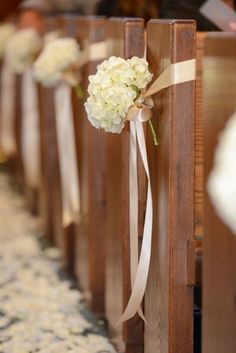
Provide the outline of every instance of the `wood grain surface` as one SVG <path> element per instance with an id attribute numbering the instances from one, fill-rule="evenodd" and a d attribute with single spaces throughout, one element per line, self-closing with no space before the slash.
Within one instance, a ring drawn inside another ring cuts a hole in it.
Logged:
<path id="1" fill-rule="evenodd" d="M 236 274 L 235 269 L 236 255 L 236 238 L 222 222 L 215 213 L 212 205 L 209 200 L 207 192 L 205 192 L 204 209 L 204 227 L 203 290 L 203 353 L 234 353 L 236 350 L 236 341 L 235 337 L 236 327 L 236 303 L 235 299 L 236 289 Z M 228 33 L 213 33 L 208 35 L 205 42 L 205 50 L 203 72 L 204 98 L 204 113 L 203 117 L 204 129 L 204 158 L 205 176 L 204 180 L 206 184 L 209 173 L 212 167 L 214 152 L 218 139 L 219 134 L 223 129 L 226 123 L 235 110 L 236 92 L 236 79 L 235 75 L 236 69 L 236 39 L 235 35 Z"/>
<path id="2" fill-rule="evenodd" d="M 203 227 L 203 163 L 203 117 L 202 119 L 203 111 L 203 101 L 202 72 L 204 49 L 204 39 L 208 32 L 198 32 L 197 35 L 196 48 L 197 68 L 196 91 L 196 108 L 195 131 L 195 239 L 201 240 L 204 234 Z"/>
<path id="3" fill-rule="evenodd" d="M 57 145 L 54 102 L 54 88 L 46 88 L 38 84 L 38 86 L 40 116 L 41 148 L 42 172 L 42 179 L 43 189 L 45 229 L 46 235 L 51 242 L 63 249 L 64 244 L 63 243 L 62 215 L 62 210 L 61 189 L 60 180 L 59 163 Z M 57 29 L 56 21 L 54 17 L 49 17 L 45 19 L 45 31 L 51 31 Z"/>
<path id="4" fill-rule="evenodd" d="M 21 75 L 15 75 L 15 111 L 14 126 L 14 130 L 16 145 L 16 153 L 14 157 L 15 159 L 15 179 L 18 185 L 21 189 L 22 191 L 24 188 L 24 172 L 23 168 L 22 149 L 22 141 L 21 137 L 22 125 L 22 112 L 21 91 Z"/>
<path id="5" fill-rule="evenodd" d="M 188 253 L 188 245 L 194 240 L 194 131 L 195 109 L 195 81 L 186 83 L 177 85 L 165 90 L 154 97 L 155 109 L 153 120 L 160 138 L 160 146 L 155 147 L 148 129 L 147 133 L 148 151 L 154 203 L 154 222 L 151 267 L 145 301 L 145 315 L 152 328 L 145 327 L 145 353 L 193 353 L 193 288 L 188 285 L 188 274 L 194 266 L 194 256 Z M 153 20 L 147 24 L 147 52 L 149 64 L 155 78 L 172 63 L 195 58 L 195 25 L 193 21 Z"/>
<path id="6" fill-rule="evenodd" d="M 123 324 L 123 338 L 122 336 L 121 327 L 114 326 L 120 318 L 130 296 L 130 277 L 129 264 L 130 260 L 129 251 L 129 151 L 129 127 L 127 123 L 125 128 L 121 134 L 106 134 L 108 147 L 107 152 L 107 213 L 106 220 L 107 242 L 106 289 L 106 312 L 110 327 L 111 334 L 113 339 L 124 343 L 124 349 L 126 353 L 139 353 L 143 352 L 143 324 L 139 317 L 137 316 Z M 144 49 L 143 20 L 139 19 L 127 19 L 115 18 L 109 20 L 109 28 L 108 37 L 110 45 L 109 54 L 122 57 L 127 59 L 133 56 L 143 57 Z M 140 212 L 139 233 L 142 234 L 145 193 L 145 185 L 144 172 L 139 159 L 139 188 L 140 192 L 139 199 Z"/>
<path id="7" fill-rule="evenodd" d="M 77 149 L 80 187 L 81 201 L 81 220 L 76 240 L 76 268 L 80 284 L 83 290 L 88 292 L 90 297 L 91 307 L 96 314 L 100 316 L 104 316 L 104 307 L 105 303 L 104 299 L 105 283 L 105 209 L 106 205 L 105 200 L 105 154 L 106 146 L 105 133 L 96 129 L 89 123 L 84 106 L 88 84 L 88 76 L 96 73 L 96 69 L 101 60 L 97 61 L 90 61 L 81 69 L 82 81 L 81 83 L 85 94 L 84 99 L 79 98 L 73 92 L 74 121 Z M 93 43 L 105 41 L 106 33 L 106 19 L 102 17 L 77 17 L 75 36 L 82 50 L 88 45 Z"/>

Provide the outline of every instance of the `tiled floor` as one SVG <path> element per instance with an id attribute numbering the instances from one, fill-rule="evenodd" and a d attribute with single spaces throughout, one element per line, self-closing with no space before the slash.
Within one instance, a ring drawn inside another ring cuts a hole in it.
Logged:
<path id="1" fill-rule="evenodd" d="M 83 298 L 80 292 L 72 287 L 70 279 L 62 279 L 60 275 L 61 271 L 58 251 L 53 248 L 42 249 L 40 245 L 40 238 L 39 225 L 37 219 L 31 217 L 25 206 L 23 198 L 13 190 L 6 175 L 0 172 L 0 353 L 31 353 L 35 352 L 42 353 L 115 353 L 114 349 L 103 334 L 103 330 L 100 325 L 92 320 L 88 320 L 88 315 L 83 315 L 87 311 L 83 303 Z"/>

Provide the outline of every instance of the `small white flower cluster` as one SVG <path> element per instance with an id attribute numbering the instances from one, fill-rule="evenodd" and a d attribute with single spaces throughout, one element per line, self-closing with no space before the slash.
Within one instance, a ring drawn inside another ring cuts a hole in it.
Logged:
<path id="1" fill-rule="evenodd" d="M 0 57 L 2 57 L 5 49 L 5 46 L 10 37 L 12 36 L 16 29 L 14 25 L 10 23 L 0 24 Z"/>
<path id="2" fill-rule="evenodd" d="M 101 329 L 82 314 L 87 311 L 84 307 L 82 294 L 78 290 L 72 289 L 70 281 L 59 277 L 60 268 L 60 253 L 54 248 L 42 251 L 37 240 L 37 235 L 40 229 L 37 221 L 29 215 L 21 198 L 10 189 L 6 176 L 0 175 L 0 225 L 1 229 L 0 236 L 0 300 L 1 304 L 0 323 L 0 351 L 6 353 L 31 353 L 35 352 L 42 353 L 96 353 L 100 352 L 117 353 L 106 337 L 99 335 Z"/>
<path id="3" fill-rule="evenodd" d="M 18 30 L 11 36 L 5 47 L 5 56 L 8 63 L 13 72 L 19 74 L 23 73 L 29 65 L 31 65 L 40 51 L 42 47 L 43 42 L 41 37 L 37 31 L 31 27 L 26 29 Z"/>
<path id="4" fill-rule="evenodd" d="M 147 62 L 144 58 L 133 57 L 127 60 L 119 57 L 111 57 L 107 60 L 106 60 L 99 66 L 96 74 L 89 77 L 89 81 L 90 83 L 88 88 L 89 96 L 85 104 L 85 108 L 87 112 L 89 120 L 94 127 L 103 129 L 107 132 L 118 133 L 122 131 L 128 110 L 134 104 L 136 99 L 139 97 L 141 90 L 145 88 L 152 78 L 152 75 L 149 71 Z"/>
<path id="5" fill-rule="evenodd" d="M 52 86 L 56 84 L 63 79 L 66 72 L 73 68 L 80 56 L 80 52 L 78 44 L 76 40 L 72 38 L 60 38 L 48 42 L 45 46 L 43 50 L 33 66 L 33 74 L 35 79 L 39 82 L 46 86 Z M 73 81 L 73 75 L 71 75 L 71 80 L 69 83 L 72 85 L 78 83 Z"/>
<path id="6" fill-rule="evenodd" d="M 219 217 L 223 220 L 232 231 L 236 235 L 236 212 L 235 214 L 236 206 L 236 112 L 228 122 L 224 130 L 220 136 L 218 145 L 215 152 L 214 166 L 209 176 L 207 188 L 213 204 Z"/>

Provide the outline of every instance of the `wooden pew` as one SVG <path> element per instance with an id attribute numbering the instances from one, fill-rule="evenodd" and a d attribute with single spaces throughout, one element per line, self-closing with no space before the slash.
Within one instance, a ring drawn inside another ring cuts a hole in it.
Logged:
<path id="1" fill-rule="evenodd" d="M 6 163 L 6 168 L 13 183 L 19 187 L 20 185 L 20 181 L 22 178 L 22 170 L 19 166 L 19 152 L 17 151 L 5 151 L 5 148 L 3 144 L 3 151 L 1 151 L 3 154 L 2 158 Z M 19 135 L 17 131 L 16 125 L 17 110 L 22 108 L 21 107 L 19 94 L 20 88 L 20 83 L 15 74 L 13 80 L 14 81 L 13 92 L 12 91 L 13 97 L 13 106 L 12 127 L 12 132 L 15 143 L 15 145 L 19 145 L 19 139 L 17 142 L 15 137 Z M 2 79 L 4 67 L 3 63 L 1 61 L 0 74 Z M 1 119 L 0 124 L 1 129 L 4 129 L 4 120 L 2 116 L 0 118 Z M 1 99 L 0 103 L 2 107 L 3 101 L 3 92 L 1 91 Z M 2 82 L 1 84 L 1 88 L 2 90 Z M 2 112 L 1 110 L 1 114 L 3 114 Z M 2 130 L 1 133 L 2 135 Z"/>
<path id="2" fill-rule="evenodd" d="M 13 0 L 9 2 L 8 0 L 2 0 L 1 4 L 0 13 L 0 20 L 2 21 L 16 13 L 18 6 L 20 2 L 20 0 Z"/>
<path id="3" fill-rule="evenodd" d="M 78 224 L 72 223 L 68 226 L 63 228 L 63 254 L 64 254 L 67 267 L 72 274 L 76 277 L 76 239 L 78 235 Z M 58 15 L 55 20 L 56 22 L 56 27 L 59 33 L 60 33 L 64 36 L 69 37 L 76 38 L 76 34 L 78 29 L 78 23 L 79 15 Z M 73 89 L 71 95 L 73 97 Z M 58 155 L 60 150 L 57 150 Z M 75 136 L 76 138 L 76 133 L 74 130 Z"/>
<path id="4" fill-rule="evenodd" d="M 54 88 L 45 88 L 38 84 L 40 115 L 41 146 L 42 174 L 44 209 L 43 216 L 45 223 L 45 232 L 47 237 L 50 242 L 63 248 L 63 242 L 62 221 L 61 217 L 62 211 L 59 165 L 57 149 L 54 103 Z M 52 31 L 57 29 L 56 18 L 54 17 L 45 18 L 45 31 Z"/>
<path id="5" fill-rule="evenodd" d="M 15 173 L 14 172 L 15 181 L 22 191 L 24 187 L 24 173 L 22 155 L 22 141 L 21 137 L 22 123 L 22 119 L 21 92 L 21 75 L 16 74 L 15 85 L 15 110 L 14 129 L 16 145 L 17 151 L 16 149 L 16 153 L 14 157 Z"/>
<path id="6" fill-rule="evenodd" d="M 129 298 L 131 290 L 130 288 L 129 251 L 129 161 L 129 124 L 128 123 L 121 134 L 107 134 L 107 173 L 106 177 L 107 183 L 107 204 L 106 229 L 106 313 L 109 324 L 110 332 L 112 339 L 128 353 L 139 353 L 143 352 L 143 323 L 137 315 L 132 319 L 127 322 L 121 327 L 116 327 L 116 324 L 120 318 Z M 122 57 L 126 59 L 136 56 L 143 57 L 144 53 L 144 25 L 143 20 L 139 19 L 110 18 L 109 23 L 108 39 L 109 41 L 109 56 L 113 55 Z M 139 234 L 142 234 L 144 205 L 145 201 L 145 181 L 144 172 L 140 164 L 139 166 L 140 210 Z"/>
<path id="7" fill-rule="evenodd" d="M 195 230 L 195 242 L 196 264 L 195 278 L 194 281 L 196 286 L 201 287 L 202 285 L 202 263 L 203 251 L 204 229 L 204 180 L 204 168 L 203 123 L 203 66 L 204 52 L 205 38 L 208 33 L 206 32 L 197 32 L 196 39 L 196 60 L 197 58 L 196 67 L 196 105 L 195 128 L 195 182 L 194 205 L 195 214 L 194 218 Z"/>
<path id="8" fill-rule="evenodd" d="M 9 162 L 10 173 L 12 176 L 14 181 L 22 192 L 23 192 L 26 198 L 27 205 L 30 211 L 34 215 L 39 215 L 41 207 L 41 198 L 40 186 L 36 187 L 37 186 L 33 187 L 27 184 L 27 180 L 26 173 L 24 165 L 23 148 L 23 119 L 22 92 L 23 74 L 15 74 L 15 104 L 14 111 L 15 109 L 14 124 L 14 132 L 16 144 L 16 151 L 15 155 L 10 157 Z"/>
<path id="9" fill-rule="evenodd" d="M 204 40 L 208 32 L 197 32 L 196 37 L 196 100 L 195 129 L 194 135 L 196 140 L 194 141 L 195 147 L 195 172 L 194 195 L 194 223 L 195 231 L 194 229 L 195 240 L 194 244 L 195 254 L 195 271 L 192 281 L 195 288 L 194 299 L 194 349 L 199 352 L 201 345 L 202 305 L 202 266 L 204 231 L 204 224 L 203 220 L 204 212 L 204 184 L 203 180 L 204 176 L 204 164 L 203 157 L 204 157 L 203 146 L 203 76 Z"/>
<path id="10" fill-rule="evenodd" d="M 224 0 L 224 2 L 230 6 L 230 7 L 235 8 L 235 4 L 234 0 Z"/>
<path id="11" fill-rule="evenodd" d="M 232 353 L 236 351 L 236 341 L 235 337 L 236 321 L 236 308 L 235 304 L 236 282 L 235 268 L 236 238 L 217 216 L 210 201 L 207 193 L 205 191 L 204 210 L 204 242 L 203 275 L 203 353 L 222 353 L 227 352 Z M 229 33 L 213 33 L 208 35 L 205 41 L 205 53 L 203 70 L 204 100 L 204 113 L 203 117 L 204 137 L 204 180 L 206 185 L 208 176 L 213 164 L 214 151 L 217 143 L 219 134 L 223 129 L 226 123 L 235 110 L 236 90 L 236 81 L 235 77 L 236 67 L 236 36 Z"/>
<path id="12" fill-rule="evenodd" d="M 151 326 L 146 326 L 144 343 L 145 353 L 159 352 L 164 353 L 193 353 L 193 302 L 194 298 L 193 289 L 194 265 L 195 260 L 194 251 L 194 130 L 195 108 L 195 82 L 191 81 L 168 88 L 154 97 L 157 112 L 154 117 L 160 140 L 160 146 L 154 147 L 149 131 L 147 131 L 148 151 L 153 192 L 154 208 L 154 219 L 152 253 L 151 265 L 145 301 L 145 315 Z M 151 70 L 155 78 L 172 63 L 195 58 L 195 25 L 193 21 L 153 20 L 148 23 L 147 30 L 147 55 Z"/>
<path id="13" fill-rule="evenodd" d="M 22 96 L 23 74 L 19 75 L 16 75 L 16 86 L 15 115 L 15 136 L 17 145 L 17 149 L 15 159 L 16 169 L 16 173 L 15 177 L 17 182 L 24 194 L 26 201 L 26 203 L 32 215 L 39 216 L 43 213 L 42 186 L 41 179 L 38 185 L 33 186 L 28 184 L 27 175 L 25 168 L 23 145 L 23 135 L 25 135 L 25 130 L 23 133 L 24 125 L 24 111 L 23 107 Z M 31 133 L 28 130 L 27 133 Z"/>
<path id="14" fill-rule="evenodd" d="M 46 88 L 40 87 L 39 92 L 41 104 L 41 119 L 42 141 L 42 149 L 43 163 L 42 168 L 44 172 L 44 190 L 47 220 L 47 225 L 48 233 L 56 245 L 60 247 L 62 252 L 63 262 L 66 267 L 72 275 L 75 275 L 75 244 L 77 233 L 77 225 L 73 223 L 66 227 L 62 223 L 62 199 L 61 178 L 59 164 L 59 154 L 56 127 L 54 100 L 54 88 Z M 78 16 L 67 16 L 61 15 L 47 18 L 45 22 L 47 32 L 56 31 L 64 36 L 75 36 Z"/>
<path id="15" fill-rule="evenodd" d="M 76 269 L 80 285 L 83 291 L 88 294 L 90 301 L 92 310 L 100 316 L 104 316 L 104 299 L 105 277 L 105 206 L 105 158 L 106 142 L 104 132 L 94 129 L 89 122 L 84 107 L 84 99 L 79 98 L 73 91 L 74 123 L 76 134 L 80 188 L 81 202 L 81 221 L 79 225 L 79 230 L 76 239 Z M 103 42 L 106 38 L 106 19 L 102 17 L 78 17 L 76 36 L 82 50 L 88 45 L 99 42 Z M 83 91 L 87 93 L 88 81 L 88 76 L 95 73 L 97 66 L 102 60 L 90 61 L 81 69 Z"/>
<path id="16" fill-rule="evenodd" d="M 202 71 L 204 51 L 204 39 L 208 32 L 197 32 L 196 41 L 196 50 L 197 68 L 196 91 L 196 108 L 195 131 L 195 204 L 195 239 L 201 240 L 203 236 L 204 231 L 203 230 L 203 163 L 203 112 L 203 107 L 202 76 L 203 72 Z"/>

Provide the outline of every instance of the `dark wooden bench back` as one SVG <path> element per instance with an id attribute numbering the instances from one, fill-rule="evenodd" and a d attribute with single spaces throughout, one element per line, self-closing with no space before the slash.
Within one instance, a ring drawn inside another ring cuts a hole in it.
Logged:
<path id="1" fill-rule="evenodd" d="M 48 239 L 53 243 L 63 248 L 63 244 L 62 221 L 61 217 L 62 209 L 59 166 L 56 132 L 55 118 L 54 99 L 54 88 L 46 88 L 38 84 L 40 117 L 41 143 L 42 175 L 43 184 L 44 206 L 45 233 Z M 50 17 L 45 19 L 45 32 L 53 31 L 58 29 L 56 21 L 56 17 Z"/>
<path id="2" fill-rule="evenodd" d="M 88 76 L 95 73 L 97 66 L 102 61 L 101 60 L 89 61 L 82 67 L 81 72 L 82 81 L 81 83 L 85 96 L 84 98 L 79 98 L 74 91 L 73 93 L 74 122 L 77 148 L 81 203 L 81 219 L 76 240 L 76 267 L 79 280 L 82 289 L 89 294 L 92 310 L 99 315 L 104 316 L 104 299 L 105 277 L 105 205 L 105 157 L 106 143 L 103 132 L 93 128 L 88 121 L 84 106 L 88 84 Z M 106 19 L 102 17 L 78 17 L 76 30 L 74 34 L 80 46 L 81 50 L 90 45 L 99 42 L 104 42 L 106 38 Z"/>
<path id="3" fill-rule="evenodd" d="M 160 140 L 160 146 L 154 147 L 151 135 L 147 130 L 148 152 L 153 191 L 154 209 L 154 222 L 151 266 L 145 304 L 145 315 L 153 328 L 145 327 L 145 353 L 155 352 L 170 353 L 182 352 L 193 353 L 193 293 L 192 280 L 194 269 L 194 249 L 193 245 L 194 235 L 194 131 L 195 109 L 195 81 L 190 81 L 169 88 L 154 96 L 156 112 L 153 118 Z M 156 79 L 170 64 L 195 58 L 195 25 L 193 21 L 153 20 L 147 24 L 147 55 L 151 70 Z"/>
<path id="4" fill-rule="evenodd" d="M 125 352 L 130 352 L 141 353 L 143 349 L 143 324 L 141 320 L 138 316 L 127 322 L 121 327 L 116 327 L 116 324 L 120 318 L 130 296 L 130 273 L 129 218 L 129 126 L 128 122 L 121 134 L 106 134 L 107 144 L 107 201 L 106 234 L 107 238 L 106 249 L 107 256 L 106 271 L 106 313 L 109 323 L 111 335 L 114 340 L 121 342 L 125 345 Z M 109 56 L 118 56 L 126 59 L 136 56 L 143 57 L 144 53 L 144 24 L 142 19 L 131 19 L 111 18 L 109 21 L 108 42 L 109 50 Z M 139 165 L 140 196 L 140 201 L 141 211 L 144 212 L 145 192 L 145 182 L 143 169 Z M 143 214 L 141 216 L 139 233 L 142 233 L 143 221 Z"/>
<path id="5" fill-rule="evenodd" d="M 236 351 L 236 342 L 235 338 L 236 322 L 236 309 L 235 304 L 236 282 L 235 268 L 236 256 L 236 238 L 217 216 L 206 192 L 205 191 L 204 210 L 204 230 L 203 283 L 203 353 L 215 353 L 232 352 Z M 236 67 L 236 36 L 229 33 L 213 33 L 208 35 L 205 41 L 205 49 L 203 70 L 204 104 L 203 124 L 204 138 L 204 182 L 206 183 L 213 164 L 214 153 L 220 132 L 224 129 L 226 123 L 235 111 L 236 93 L 236 81 L 235 77 Z"/>

